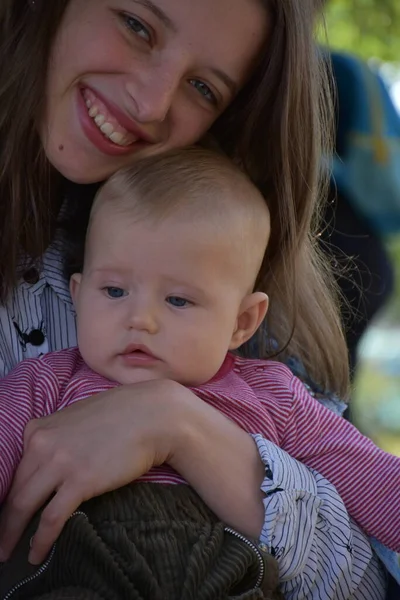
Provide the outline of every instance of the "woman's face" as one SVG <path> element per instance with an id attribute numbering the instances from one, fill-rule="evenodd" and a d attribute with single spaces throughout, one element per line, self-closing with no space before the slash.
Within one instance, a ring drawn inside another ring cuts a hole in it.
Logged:
<path id="1" fill-rule="evenodd" d="M 259 0 L 70 0 L 56 39 L 49 67 L 46 109 L 40 132 L 48 159 L 64 176 L 75 182 L 88 183 L 103 180 L 120 168 L 129 164 L 136 155 L 141 156 L 175 147 L 188 145 L 198 140 L 226 108 L 249 77 L 267 37 L 268 15 Z"/>

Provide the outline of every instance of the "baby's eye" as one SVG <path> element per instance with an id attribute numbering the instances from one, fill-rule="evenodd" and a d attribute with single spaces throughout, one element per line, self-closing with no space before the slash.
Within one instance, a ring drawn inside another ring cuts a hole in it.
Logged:
<path id="1" fill-rule="evenodd" d="M 126 295 L 127 295 L 127 292 L 121 288 L 117 287 L 105 287 L 104 290 L 108 296 L 109 298 L 116 299 L 121 298 Z"/>
<path id="2" fill-rule="evenodd" d="M 168 303 L 172 306 L 179 308 L 185 308 L 193 304 L 192 303 L 192 302 L 184 298 L 177 296 L 170 296 L 166 298 L 167 303 Z"/>

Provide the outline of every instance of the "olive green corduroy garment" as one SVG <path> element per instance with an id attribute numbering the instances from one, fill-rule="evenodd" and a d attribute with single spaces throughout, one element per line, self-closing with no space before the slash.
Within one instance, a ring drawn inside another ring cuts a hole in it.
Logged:
<path id="1" fill-rule="evenodd" d="M 41 568 L 29 566 L 26 559 L 32 530 L 27 532 L 12 558 L 0 571 L 0 600 L 142 600 L 220 600 L 224 599 L 259 600 L 277 600 L 282 598 L 278 590 L 278 566 L 273 556 L 259 552 L 230 533 L 189 486 L 140 483 L 130 485 L 87 502 L 71 517 L 46 562 Z M 260 587 L 255 588 L 261 572 L 260 566 L 266 570 Z"/>

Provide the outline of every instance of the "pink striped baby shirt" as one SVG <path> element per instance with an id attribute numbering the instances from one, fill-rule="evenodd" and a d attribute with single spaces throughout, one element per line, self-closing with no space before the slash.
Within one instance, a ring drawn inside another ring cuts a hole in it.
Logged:
<path id="1" fill-rule="evenodd" d="M 396 526 L 400 512 L 400 459 L 379 449 L 353 426 L 318 403 L 308 392 L 300 380 L 283 364 L 272 361 L 243 359 L 229 354 L 218 374 L 207 384 L 192 389 L 195 394 L 234 421 L 247 432 L 260 434 L 286 451 L 293 457 L 319 472 L 336 487 L 350 514 L 366 533 L 374 537 L 393 550 L 400 552 L 400 528 Z M 77 348 L 73 348 L 22 361 L 9 375 L 0 380 L 0 504 L 5 497 L 23 452 L 23 435 L 26 424 L 32 419 L 48 415 L 80 400 L 119 385 L 95 373 L 86 366 Z M 153 469 L 139 480 L 163 483 L 184 483 L 183 479 L 167 465 Z"/>

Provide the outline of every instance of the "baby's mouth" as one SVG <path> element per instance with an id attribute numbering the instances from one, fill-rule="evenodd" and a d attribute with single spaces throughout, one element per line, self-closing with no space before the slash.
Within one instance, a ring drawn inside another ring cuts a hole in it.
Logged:
<path id="1" fill-rule="evenodd" d="M 93 91 L 87 88 L 82 88 L 81 92 L 87 108 L 89 116 L 104 136 L 106 138 L 118 146 L 125 147 L 129 146 L 139 140 L 139 138 L 130 132 L 120 124 L 116 117 L 109 110 L 101 100 L 97 97 Z"/>

